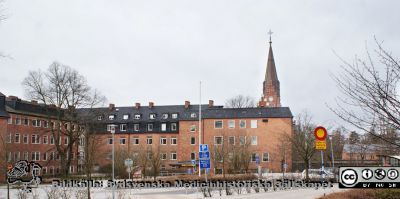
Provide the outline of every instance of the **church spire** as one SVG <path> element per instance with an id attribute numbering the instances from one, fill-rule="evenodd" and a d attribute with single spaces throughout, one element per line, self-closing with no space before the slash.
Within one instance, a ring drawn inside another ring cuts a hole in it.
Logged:
<path id="1" fill-rule="evenodd" d="M 263 83 L 263 96 L 258 106 L 275 107 L 279 107 L 281 106 L 280 101 L 280 85 L 277 75 L 275 63 L 273 54 L 272 45 L 272 41 L 271 36 L 272 34 L 271 29 L 268 33 L 270 38 L 269 43 L 269 49 L 267 62 L 267 66 L 266 70 L 265 79 Z"/>

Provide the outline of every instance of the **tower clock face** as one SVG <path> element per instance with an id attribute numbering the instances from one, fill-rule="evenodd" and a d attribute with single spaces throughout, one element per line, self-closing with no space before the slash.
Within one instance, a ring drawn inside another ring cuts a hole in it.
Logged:
<path id="1" fill-rule="evenodd" d="M 273 101 L 273 97 L 271 96 L 267 99 L 271 102 Z"/>

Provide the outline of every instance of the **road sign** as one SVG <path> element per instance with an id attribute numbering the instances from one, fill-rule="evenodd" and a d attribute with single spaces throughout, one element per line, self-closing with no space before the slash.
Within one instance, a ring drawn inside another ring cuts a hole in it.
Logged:
<path id="1" fill-rule="evenodd" d="M 327 135 L 327 131 L 324 127 L 320 126 L 319 125 L 316 129 L 315 127 L 314 134 L 317 140 L 324 141 L 326 139 Z"/>
<path id="2" fill-rule="evenodd" d="M 200 152 L 204 152 L 209 151 L 208 144 L 201 144 L 200 147 Z"/>
<path id="3" fill-rule="evenodd" d="M 203 151 L 199 152 L 199 159 L 210 159 L 210 152 L 209 151 L 201 152 Z"/>
<path id="4" fill-rule="evenodd" d="M 133 160 L 129 158 L 127 159 L 125 159 L 124 163 L 126 167 L 130 167 L 133 166 Z"/>
<path id="5" fill-rule="evenodd" d="M 203 160 L 199 160 L 200 162 L 200 168 L 202 169 L 206 168 L 207 169 L 208 168 L 209 170 L 210 166 L 210 159 L 205 159 Z"/>
<path id="6" fill-rule="evenodd" d="M 315 145 L 316 149 L 319 150 L 326 150 L 327 146 L 325 145 L 327 145 L 325 140 L 321 141 L 320 140 L 316 140 Z"/>

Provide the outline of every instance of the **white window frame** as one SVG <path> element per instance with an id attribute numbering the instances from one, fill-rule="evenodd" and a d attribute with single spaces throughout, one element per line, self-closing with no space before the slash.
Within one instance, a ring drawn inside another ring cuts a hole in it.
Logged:
<path id="1" fill-rule="evenodd" d="M 192 145 L 196 145 L 196 137 L 191 137 L 190 140 L 190 144 Z M 194 144 L 193 142 L 194 139 Z"/>
<path id="2" fill-rule="evenodd" d="M 262 161 L 265 162 L 269 162 L 270 157 L 269 159 L 269 153 L 268 152 L 264 152 L 263 154 Z M 267 158 L 268 157 L 266 161 L 265 158 L 265 154 L 267 154 Z"/>
<path id="3" fill-rule="evenodd" d="M 135 114 L 134 117 L 134 119 L 138 120 L 141 119 L 141 115 L 139 114 Z"/>
<path id="4" fill-rule="evenodd" d="M 160 153 L 160 159 L 162 160 L 166 160 L 167 158 L 167 153 Z"/>
<path id="5" fill-rule="evenodd" d="M 251 136 L 251 143 L 249 144 L 254 145 L 258 145 L 258 137 L 256 136 Z"/>
<path id="6" fill-rule="evenodd" d="M 222 145 L 223 143 L 223 136 L 214 136 L 214 145 Z M 217 142 L 217 138 L 221 138 L 221 143 L 218 144 Z"/>
<path id="7" fill-rule="evenodd" d="M 239 136 L 239 144 L 242 145 L 246 145 L 246 138 L 247 140 L 246 136 Z M 240 138 L 244 138 L 244 143 L 242 143 L 242 139 Z"/>
<path id="8" fill-rule="evenodd" d="M 162 115 L 162 119 L 168 119 L 169 115 L 168 113 L 163 113 Z"/>
<path id="9" fill-rule="evenodd" d="M 138 137 L 133 137 L 132 140 L 132 144 L 135 145 L 139 145 L 140 143 L 140 138 Z M 137 140 L 137 141 L 136 142 L 136 140 Z"/>
<path id="10" fill-rule="evenodd" d="M 21 135 L 18 133 L 17 132 L 14 136 L 14 143 L 20 143 L 21 139 Z"/>
<path id="11" fill-rule="evenodd" d="M 214 120 L 214 129 L 223 129 L 223 120 Z M 221 127 L 217 127 L 217 123 L 221 122 L 219 123 L 221 123 Z"/>
<path id="12" fill-rule="evenodd" d="M 161 123 L 161 131 L 167 131 L 167 123 Z"/>
<path id="13" fill-rule="evenodd" d="M 147 126 L 147 131 L 153 131 L 154 129 L 154 127 L 153 123 L 148 123 Z"/>
<path id="14" fill-rule="evenodd" d="M 134 131 L 139 131 L 140 129 L 140 124 L 134 124 Z"/>
<path id="15" fill-rule="evenodd" d="M 114 140 L 113 139 L 112 137 L 108 137 L 107 139 L 107 143 L 108 145 L 112 145 Z"/>
<path id="16" fill-rule="evenodd" d="M 123 116 L 123 120 L 128 120 L 129 118 L 129 114 L 124 114 Z"/>
<path id="17" fill-rule="evenodd" d="M 197 126 L 195 125 L 191 125 L 189 129 L 190 132 L 196 132 Z"/>
<path id="18" fill-rule="evenodd" d="M 196 118 L 197 116 L 197 114 L 195 113 L 191 113 L 190 117 L 192 118 Z"/>
<path id="19" fill-rule="evenodd" d="M 256 157 L 260 155 L 257 153 L 252 153 L 251 156 L 251 162 L 256 162 Z M 253 156 L 253 155 L 254 155 L 255 156 Z M 253 158 L 254 157 L 254 160 Z"/>
<path id="20" fill-rule="evenodd" d="M 31 160 L 34 161 L 40 161 L 40 152 L 34 151 L 36 152 L 32 152 L 31 155 Z"/>
<path id="21" fill-rule="evenodd" d="M 114 120 L 115 119 L 115 115 L 109 115 L 108 118 L 108 120 Z"/>
<path id="22" fill-rule="evenodd" d="M 119 141 L 120 146 L 121 145 L 125 145 L 126 143 L 126 138 L 120 138 Z"/>
<path id="23" fill-rule="evenodd" d="M 29 144 L 29 135 L 25 134 L 23 136 L 23 141 L 22 139 L 23 144 Z M 26 141 L 25 143 L 25 139 L 26 137 Z"/>
<path id="24" fill-rule="evenodd" d="M 127 130 L 127 124 L 120 124 L 120 131 L 122 132 L 126 132 Z"/>
<path id="25" fill-rule="evenodd" d="M 170 141 L 171 145 L 177 145 L 177 137 L 171 137 Z M 176 141 L 173 141 L 174 140 Z M 174 142 L 175 142 L 175 143 L 174 144 Z"/>
<path id="26" fill-rule="evenodd" d="M 247 126 L 246 121 L 247 120 L 240 120 L 239 123 L 239 128 L 243 129 L 246 128 L 246 124 Z M 244 124 L 244 126 L 242 126 L 242 121 Z"/>
<path id="27" fill-rule="evenodd" d="M 153 120 L 156 119 L 156 114 L 154 113 L 150 113 L 149 115 L 149 119 Z"/>
<path id="28" fill-rule="evenodd" d="M 147 137 L 146 140 L 146 144 L 148 145 L 152 145 L 153 141 L 153 138 L 151 137 Z"/>
<path id="29" fill-rule="evenodd" d="M 160 140 L 160 145 L 167 145 L 167 138 L 165 137 L 161 137 Z M 165 143 L 164 144 L 164 142 L 165 142 Z"/>
<path id="30" fill-rule="evenodd" d="M 235 127 L 235 122 L 236 124 L 235 120 L 229 120 L 228 123 L 228 128 L 230 129 L 234 129 Z"/>
<path id="31" fill-rule="evenodd" d="M 178 113 L 172 113 L 171 116 L 172 119 L 177 119 L 178 117 Z"/>
<path id="32" fill-rule="evenodd" d="M 32 134 L 31 137 L 31 144 L 40 144 L 40 138 L 38 134 Z"/>
<path id="33" fill-rule="evenodd" d="M 228 144 L 230 145 L 235 145 L 236 144 L 236 140 L 235 136 L 229 136 L 228 139 Z M 231 142 L 230 144 L 231 138 L 233 138 L 233 144 Z"/>
<path id="34" fill-rule="evenodd" d="M 177 131 L 177 123 L 171 123 L 171 131 Z"/>
<path id="35" fill-rule="evenodd" d="M 177 152 L 171 152 L 170 155 L 170 160 L 177 160 Z"/>
<path id="36" fill-rule="evenodd" d="M 254 129 L 256 129 L 258 125 L 257 122 L 258 124 L 257 120 L 251 120 L 251 122 L 250 127 Z"/>

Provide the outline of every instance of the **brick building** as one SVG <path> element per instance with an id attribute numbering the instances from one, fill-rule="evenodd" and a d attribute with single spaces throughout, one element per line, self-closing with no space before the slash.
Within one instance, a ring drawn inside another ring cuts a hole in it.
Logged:
<path id="1" fill-rule="evenodd" d="M 125 157 L 135 158 L 139 162 L 140 157 L 144 155 L 148 159 L 155 157 L 160 160 L 158 164 L 162 172 L 178 173 L 179 167 L 186 165 L 193 166 L 192 162 L 198 160 L 199 136 L 199 126 L 201 122 L 201 143 L 210 145 L 212 174 L 243 172 L 257 169 L 256 159 L 259 158 L 259 164 L 264 170 L 279 172 L 283 170 L 283 165 L 287 165 L 286 171 L 290 171 L 292 166 L 291 147 L 285 142 L 285 138 L 292 135 L 292 113 L 288 107 L 281 107 L 280 98 L 280 89 L 272 49 L 272 42 L 270 41 L 266 73 L 263 85 L 263 96 L 256 108 L 225 108 L 221 106 L 216 106 L 211 99 L 208 104 L 201 105 L 202 111 L 202 119 L 199 123 L 199 105 L 193 105 L 187 100 L 182 105 L 160 106 L 150 102 L 146 107 L 137 102 L 132 106 L 120 107 L 110 103 L 109 107 L 96 108 L 93 122 L 97 126 L 96 131 L 90 133 L 99 141 L 95 151 L 96 158 L 93 164 L 98 173 L 111 165 L 111 148 L 114 143 L 119 166 Z M 4 157 L 0 163 L 1 168 L 20 159 L 25 159 L 39 162 L 43 167 L 43 174 L 53 176 L 58 174 L 60 167 L 58 158 L 53 144 L 55 140 L 48 132 L 52 125 L 49 122 L 48 114 L 45 114 L 43 105 L 33 102 L 24 101 L 15 97 L 6 97 L 1 93 L 0 98 L 0 132 L 4 141 L 1 145 Z M 76 173 L 82 170 L 84 153 L 84 142 L 78 142 L 72 156 L 71 173 Z M 110 129 L 116 126 L 115 140 L 111 140 Z M 78 109 L 79 113 L 83 114 L 88 113 L 89 109 Z M 61 137 L 59 141 L 68 144 L 68 139 Z M 148 167 L 147 163 L 140 168 Z M 4 168 L 1 175 L 4 176 Z M 242 165 L 238 166 L 239 161 Z"/>

